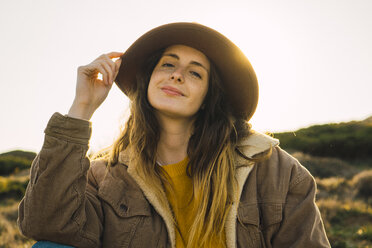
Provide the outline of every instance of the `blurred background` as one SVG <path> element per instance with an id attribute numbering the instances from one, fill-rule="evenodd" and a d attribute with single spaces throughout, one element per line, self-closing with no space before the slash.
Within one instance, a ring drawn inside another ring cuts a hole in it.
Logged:
<path id="1" fill-rule="evenodd" d="M 184 21 L 201 23 L 219 31 L 240 47 L 254 67 L 260 84 L 260 100 L 255 114 L 250 122 L 255 130 L 271 133 L 281 141 L 281 146 L 295 156 L 316 178 L 318 185 L 317 203 L 321 211 L 332 247 L 372 247 L 372 210 L 371 206 L 372 184 L 372 31 L 372 1 L 368 0 L 243 0 L 168 1 L 120 0 L 14 0 L 0 2 L 0 115 L 0 247 L 28 247 L 34 242 L 21 236 L 16 228 L 17 206 L 27 185 L 30 163 L 43 144 L 43 131 L 50 117 L 54 112 L 67 113 L 74 98 L 77 67 L 89 63 L 102 54 L 112 51 L 124 51 L 141 35 L 152 28 L 166 23 Z M 128 111 L 128 98 L 114 85 L 108 97 L 92 118 L 93 129 L 89 154 L 110 145 L 116 137 Z"/>

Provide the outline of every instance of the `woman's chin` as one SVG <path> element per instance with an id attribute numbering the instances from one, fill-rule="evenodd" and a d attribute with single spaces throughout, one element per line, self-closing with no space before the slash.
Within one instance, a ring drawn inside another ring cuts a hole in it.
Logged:
<path id="1" fill-rule="evenodd" d="M 185 110 L 185 109 L 167 108 L 160 108 L 162 109 L 157 108 L 156 110 L 156 114 L 164 118 L 175 119 L 188 119 L 192 120 L 194 118 L 195 114 L 196 113 L 190 113 L 190 112 Z"/>

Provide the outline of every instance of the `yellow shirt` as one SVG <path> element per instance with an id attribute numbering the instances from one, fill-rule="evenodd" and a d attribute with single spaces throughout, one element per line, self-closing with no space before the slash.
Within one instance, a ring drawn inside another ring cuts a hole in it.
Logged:
<path id="1" fill-rule="evenodd" d="M 194 202 L 193 195 L 192 179 L 187 176 L 186 172 L 186 168 L 189 161 L 188 157 L 178 163 L 161 166 L 169 174 L 174 191 L 176 195 L 171 195 L 168 184 L 165 184 L 165 188 L 167 197 L 173 211 L 176 220 L 178 224 L 183 238 L 187 242 L 189 235 L 188 236 L 189 229 L 193 223 L 193 219 L 192 207 Z M 182 241 L 180 234 L 176 230 L 176 248 L 183 248 L 185 247 Z M 217 248 L 220 246 L 217 244 L 212 247 Z"/>

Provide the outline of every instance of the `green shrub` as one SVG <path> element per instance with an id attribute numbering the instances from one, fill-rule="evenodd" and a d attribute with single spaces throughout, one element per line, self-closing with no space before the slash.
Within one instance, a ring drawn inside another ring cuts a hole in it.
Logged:
<path id="1" fill-rule="evenodd" d="M 274 136 L 280 139 L 281 145 L 284 149 L 293 149 L 317 156 L 338 157 L 350 160 L 357 160 L 372 159 L 372 125 L 368 125 L 361 122 L 350 122 L 346 123 L 318 125 L 312 126 L 308 128 L 300 129 L 295 132 L 276 133 Z"/>
<path id="2" fill-rule="evenodd" d="M 331 236 L 329 237 L 328 237 L 332 248 L 348 248 L 347 244 L 343 239 L 336 236 L 335 237 Z"/>
<path id="3" fill-rule="evenodd" d="M 372 242 L 372 226 L 363 226 L 357 231 L 356 236 L 357 234 L 357 239 L 364 240 Z"/>
<path id="4" fill-rule="evenodd" d="M 347 180 L 345 178 L 335 177 L 332 177 L 328 178 L 323 178 L 325 179 L 316 178 L 318 192 L 317 190 L 317 199 L 333 197 L 340 200 L 345 199 L 351 195 L 352 195 L 352 189 L 349 184 Z"/>
<path id="5" fill-rule="evenodd" d="M 352 181 L 353 184 L 356 190 L 356 196 L 360 197 L 364 199 L 367 205 L 368 205 L 369 201 L 372 197 L 372 170 L 368 170 L 366 171 L 360 172 L 359 174 L 355 175 Z"/>
<path id="6" fill-rule="evenodd" d="M 308 155 L 301 152 L 295 152 L 291 154 L 300 161 L 302 165 L 306 167 L 314 177 L 324 178 L 335 177 L 351 178 L 360 171 L 357 167 L 350 163 L 341 160 L 336 158 L 320 157 Z"/>
<path id="7" fill-rule="evenodd" d="M 0 199 L 11 198 L 21 199 L 24 196 L 26 188 L 28 184 L 29 180 L 10 179 L 8 178 L 0 177 Z"/>
<path id="8" fill-rule="evenodd" d="M 363 215 L 364 213 L 359 210 L 355 209 L 339 209 L 335 212 L 337 213 L 330 219 L 330 223 L 333 225 L 343 225 L 347 220 L 351 218 L 355 218 Z"/>
<path id="9" fill-rule="evenodd" d="M 4 153 L 0 154 L 0 157 L 7 156 L 11 156 L 15 157 L 24 158 L 31 161 L 36 157 L 36 153 L 27 151 L 19 150 L 13 150 L 15 151 L 11 151 Z"/>
<path id="10" fill-rule="evenodd" d="M 12 156 L 13 155 L 9 155 L 5 156 L 0 156 L 0 176 L 9 175 L 20 170 L 27 169 L 29 169 L 31 165 L 32 161 L 25 158 Z"/>

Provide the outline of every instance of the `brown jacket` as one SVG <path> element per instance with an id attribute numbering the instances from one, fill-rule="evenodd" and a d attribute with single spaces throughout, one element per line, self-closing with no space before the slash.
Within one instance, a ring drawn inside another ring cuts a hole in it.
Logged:
<path id="1" fill-rule="evenodd" d="M 101 161 L 90 162 L 86 156 L 91 130 L 91 122 L 72 118 L 55 113 L 50 120 L 46 129 L 44 145 L 32 164 L 31 177 L 25 196 L 19 206 L 18 225 L 23 234 L 36 240 L 47 240 L 79 247 L 152 247 L 175 248 L 175 229 L 171 221 L 171 208 L 163 208 L 159 203 L 159 197 L 154 194 L 150 185 L 138 175 L 122 153 L 119 163 L 107 172 L 105 162 Z M 260 133 L 255 133 L 239 144 L 238 149 L 245 156 L 249 158 L 268 149 L 273 146 L 272 156 L 267 160 L 256 164 L 238 155 L 237 165 L 247 165 L 236 170 L 236 177 L 239 185 L 240 203 L 234 204 L 228 216 L 226 227 L 226 243 L 228 248 L 239 247 L 243 248 L 270 247 L 330 247 L 325 232 L 320 214 L 315 202 L 316 185 L 314 179 L 298 161 L 279 148 L 277 140 Z"/>

